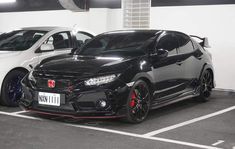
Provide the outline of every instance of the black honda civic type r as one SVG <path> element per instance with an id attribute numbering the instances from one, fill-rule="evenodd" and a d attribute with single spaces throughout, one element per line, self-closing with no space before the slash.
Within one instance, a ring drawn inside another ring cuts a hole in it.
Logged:
<path id="1" fill-rule="evenodd" d="M 37 66 L 22 80 L 23 91 L 24 93 L 20 102 L 20 106 L 24 109 L 33 112 L 45 114 L 76 118 L 114 118 L 121 117 L 131 123 L 138 123 L 145 120 L 150 110 L 182 100 L 195 97 L 200 100 L 207 101 L 215 85 L 214 80 L 214 73 L 212 63 L 211 54 L 203 47 L 208 47 L 208 39 L 195 36 L 189 36 L 181 32 L 160 30 L 127 30 L 125 31 L 114 31 L 101 34 L 89 41 L 81 48 L 74 51 L 70 54 L 57 56 L 46 59 Z"/>

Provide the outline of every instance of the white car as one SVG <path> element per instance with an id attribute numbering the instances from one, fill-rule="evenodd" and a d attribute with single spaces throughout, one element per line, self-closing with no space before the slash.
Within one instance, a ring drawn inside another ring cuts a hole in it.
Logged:
<path id="1" fill-rule="evenodd" d="M 76 31 L 70 28 L 54 27 L 31 27 L 29 28 L 25 28 L 0 35 L 0 104 L 7 106 L 18 106 L 18 100 L 22 97 L 21 86 L 21 81 L 24 76 L 29 72 L 31 68 L 40 63 L 43 59 L 54 56 L 62 54 L 70 53 L 72 49 L 80 47 L 84 43 L 94 37 L 93 35 L 85 31 Z"/>

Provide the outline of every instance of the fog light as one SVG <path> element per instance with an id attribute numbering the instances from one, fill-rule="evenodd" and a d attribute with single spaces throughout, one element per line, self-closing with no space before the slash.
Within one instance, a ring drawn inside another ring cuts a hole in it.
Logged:
<path id="1" fill-rule="evenodd" d="M 107 106 L 107 102 L 104 100 L 99 100 L 98 105 L 100 106 L 98 107 L 105 108 Z"/>
<path id="2" fill-rule="evenodd" d="M 101 107 L 106 107 L 107 104 L 106 101 L 101 101 L 100 104 Z"/>

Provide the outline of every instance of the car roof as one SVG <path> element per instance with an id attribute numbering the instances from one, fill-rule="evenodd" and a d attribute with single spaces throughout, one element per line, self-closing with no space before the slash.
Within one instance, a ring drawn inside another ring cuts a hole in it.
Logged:
<path id="1" fill-rule="evenodd" d="M 45 31 L 60 30 L 60 29 L 63 30 L 72 30 L 72 28 L 61 27 L 47 26 L 43 26 L 41 27 L 26 27 L 21 29 L 26 30 L 36 30 Z"/>
<path id="2" fill-rule="evenodd" d="M 121 33 L 125 34 L 132 33 L 132 32 L 139 33 L 146 33 L 153 34 L 165 32 L 169 32 L 180 33 L 188 36 L 188 35 L 184 33 L 179 31 L 169 30 L 164 30 L 158 29 L 160 30 L 154 29 L 137 29 L 133 30 L 121 30 L 111 31 L 103 33 L 103 35 L 108 34 L 123 34 Z"/>
<path id="3" fill-rule="evenodd" d="M 147 29 L 136 29 L 134 30 L 121 30 L 111 31 L 103 33 L 104 34 L 113 34 L 118 33 L 116 34 L 125 33 L 123 34 L 128 33 L 133 33 L 131 32 L 140 33 L 152 33 L 152 34 L 156 33 L 160 31 L 163 31 L 161 30 Z"/>

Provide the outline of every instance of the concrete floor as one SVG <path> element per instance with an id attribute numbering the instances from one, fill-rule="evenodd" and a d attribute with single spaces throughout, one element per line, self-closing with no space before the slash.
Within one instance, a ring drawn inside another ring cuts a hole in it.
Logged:
<path id="1" fill-rule="evenodd" d="M 216 149 L 220 148 L 231 149 L 235 149 L 235 121 L 234 117 L 235 113 L 235 93 L 230 92 L 214 91 L 210 101 L 205 103 L 201 103 L 190 99 L 155 110 L 151 111 L 146 121 L 138 125 L 129 124 L 115 120 L 75 120 L 34 114 L 26 112 L 21 112 L 20 108 L 12 108 L 0 107 L 0 149 L 62 149 L 66 148 L 71 149 L 124 149 L 154 149 L 183 149 L 206 148 Z"/>

